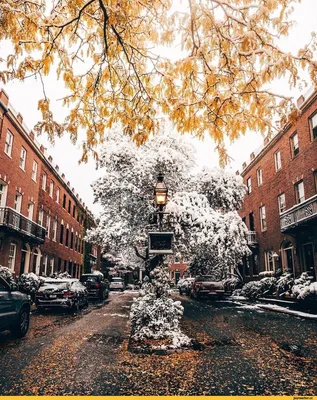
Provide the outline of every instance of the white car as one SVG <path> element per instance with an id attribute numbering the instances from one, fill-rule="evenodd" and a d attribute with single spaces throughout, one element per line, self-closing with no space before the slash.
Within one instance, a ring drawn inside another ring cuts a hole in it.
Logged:
<path id="1" fill-rule="evenodd" d="M 123 279 L 119 277 L 113 277 L 111 282 L 110 283 L 110 290 L 117 290 L 124 291 L 125 289 L 125 285 Z"/>

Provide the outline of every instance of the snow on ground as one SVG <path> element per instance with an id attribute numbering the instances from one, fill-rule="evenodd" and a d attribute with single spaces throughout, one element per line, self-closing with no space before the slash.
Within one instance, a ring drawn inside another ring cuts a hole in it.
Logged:
<path id="1" fill-rule="evenodd" d="M 130 316 L 123 314 L 114 313 L 112 314 L 102 314 L 105 316 L 116 317 L 120 317 L 127 318 Z"/>
<path id="2" fill-rule="evenodd" d="M 300 317 L 304 318 L 313 319 L 317 320 L 317 315 L 298 311 L 294 310 L 287 309 L 287 308 L 276 305 L 270 304 L 258 304 L 259 307 L 263 309 L 284 313 Z"/>

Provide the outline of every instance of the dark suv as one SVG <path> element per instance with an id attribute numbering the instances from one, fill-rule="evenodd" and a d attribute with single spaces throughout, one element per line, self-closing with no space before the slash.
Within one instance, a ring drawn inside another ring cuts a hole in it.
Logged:
<path id="1" fill-rule="evenodd" d="M 21 337 L 25 336 L 27 332 L 29 327 L 30 315 L 30 300 L 29 296 L 25 294 L 18 291 L 17 287 L 14 283 L 10 285 L 7 281 L 0 277 L 0 331 L 9 330 L 17 337 Z"/>
<path id="2" fill-rule="evenodd" d="M 80 282 L 87 288 L 88 294 L 88 298 L 93 299 L 97 299 L 101 301 L 107 298 L 109 294 L 109 282 L 105 281 L 102 275 L 103 274 L 83 274 L 80 279 Z"/>

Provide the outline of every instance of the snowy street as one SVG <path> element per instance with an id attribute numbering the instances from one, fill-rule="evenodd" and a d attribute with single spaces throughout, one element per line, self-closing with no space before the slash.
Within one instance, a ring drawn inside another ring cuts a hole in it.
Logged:
<path id="1" fill-rule="evenodd" d="M 262 311 L 246 305 L 234 305 L 230 302 L 214 303 L 197 302 L 175 294 L 176 299 L 182 299 L 185 309 L 182 330 L 202 344 L 200 349 L 162 356 L 130 353 L 127 349 L 129 330 L 129 308 L 133 299 L 133 293 L 111 293 L 108 303 L 91 305 L 77 314 L 61 313 L 32 314 L 30 331 L 24 339 L 16 340 L 7 333 L 0 333 L 0 395 L 142 395 L 310 395 L 314 393 L 317 352 L 315 339 L 317 330 L 315 322 L 268 311 Z"/>

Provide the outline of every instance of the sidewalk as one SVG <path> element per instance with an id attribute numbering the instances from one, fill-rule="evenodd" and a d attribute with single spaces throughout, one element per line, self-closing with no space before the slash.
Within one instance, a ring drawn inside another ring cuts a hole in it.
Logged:
<path id="1" fill-rule="evenodd" d="M 260 298 L 253 302 L 249 301 L 249 300 L 242 296 L 232 296 L 231 298 L 233 302 L 239 302 L 247 304 L 252 304 L 256 307 L 267 310 L 292 315 L 303 318 L 310 319 L 317 319 L 317 311 L 306 310 L 302 311 L 302 306 L 297 301 L 291 300 L 285 300 L 269 298 Z"/>

